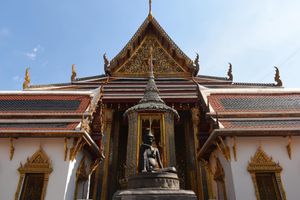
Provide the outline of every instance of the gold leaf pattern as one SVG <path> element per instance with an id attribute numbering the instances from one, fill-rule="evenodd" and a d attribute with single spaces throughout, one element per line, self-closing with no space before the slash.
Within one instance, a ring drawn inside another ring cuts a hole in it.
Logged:
<path id="1" fill-rule="evenodd" d="M 154 71 L 154 74 L 178 73 L 183 72 L 185 72 L 183 70 L 173 59 L 161 46 L 155 37 L 151 36 L 147 36 L 144 40 L 141 45 L 138 49 L 128 61 L 123 65 L 118 72 L 120 73 L 141 74 L 148 74 L 150 70 L 150 66 L 148 61 L 149 59 L 149 50 L 151 46 L 153 49 Z"/>

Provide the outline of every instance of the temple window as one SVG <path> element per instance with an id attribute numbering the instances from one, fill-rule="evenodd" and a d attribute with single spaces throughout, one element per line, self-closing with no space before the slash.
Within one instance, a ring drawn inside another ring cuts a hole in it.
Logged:
<path id="1" fill-rule="evenodd" d="M 27 173 L 26 172 L 24 181 L 20 198 L 21 200 L 33 199 L 41 199 L 43 184 L 44 178 L 44 174 L 42 173 Z"/>
<path id="2" fill-rule="evenodd" d="M 227 200 L 226 192 L 225 179 L 224 181 L 225 175 L 225 174 L 221 164 L 218 158 L 216 161 L 216 167 L 214 177 L 215 182 L 216 180 L 217 188 L 217 194 L 218 200 Z"/>
<path id="3" fill-rule="evenodd" d="M 75 190 L 74 199 L 85 199 L 87 198 L 88 190 L 88 181 L 89 177 L 87 171 L 87 167 L 85 161 L 85 157 L 83 157 L 80 163 L 76 173 L 76 183 Z"/>
<path id="4" fill-rule="evenodd" d="M 18 170 L 20 174 L 20 176 L 17 190 L 15 195 L 15 199 L 18 200 L 37 199 L 41 199 L 41 200 L 45 199 L 47 185 L 50 173 L 52 172 L 52 169 L 51 164 L 48 157 L 42 149 L 39 149 L 38 151 L 32 155 L 30 159 L 29 157 L 24 165 L 20 164 L 20 166 Z"/>
<path id="5" fill-rule="evenodd" d="M 263 151 L 261 147 L 259 147 L 254 156 L 251 160 L 248 166 L 248 171 L 250 172 L 253 182 L 256 196 L 257 200 L 284 200 L 286 199 L 280 175 L 282 168 L 279 164 L 274 162 L 271 157 L 270 157 Z"/>

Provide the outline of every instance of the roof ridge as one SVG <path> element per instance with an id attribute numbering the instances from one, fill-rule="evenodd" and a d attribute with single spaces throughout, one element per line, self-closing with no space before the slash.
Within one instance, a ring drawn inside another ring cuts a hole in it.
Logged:
<path id="1" fill-rule="evenodd" d="M 232 81 L 230 80 L 225 77 L 212 76 L 208 75 L 198 75 L 194 78 L 211 78 L 221 80 L 231 81 L 230 82 Z"/>
<path id="2" fill-rule="evenodd" d="M 242 85 L 257 86 L 268 86 L 279 87 L 277 86 L 273 83 L 256 83 L 242 82 L 234 82 L 231 84 L 236 85 Z"/>

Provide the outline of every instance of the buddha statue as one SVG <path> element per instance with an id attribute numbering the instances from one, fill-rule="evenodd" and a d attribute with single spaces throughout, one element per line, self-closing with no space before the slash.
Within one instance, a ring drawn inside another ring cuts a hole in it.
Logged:
<path id="1" fill-rule="evenodd" d="M 143 136 L 143 142 L 140 147 L 139 156 L 139 164 L 138 168 L 140 173 L 147 172 L 176 172 L 176 170 L 174 167 L 164 168 L 163 167 L 160 155 L 158 148 L 154 147 L 153 144 L 154 140 L 154 136 L 152 133 L 150 128 L 149 128 L 145 131 L 147 131 Z"/>

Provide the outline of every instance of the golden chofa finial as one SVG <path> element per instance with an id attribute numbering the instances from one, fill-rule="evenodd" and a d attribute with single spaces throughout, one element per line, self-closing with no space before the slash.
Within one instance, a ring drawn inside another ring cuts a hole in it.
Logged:
<path id="1" fill-rule="evenodd" d="M 27 67 L 25 72 L 25 76 L 23 84 L 23 89 L 27 89 L 30 85 L 30 78 L 29 69 L 31 68 Z"/>
<path id="2" fill-rule="evenodd" d="M 72 70 L 71 81 L 75 81 L 77 75 L 76 71 L 75 64 L 72 64 Z"/>
<path id="3" fill-rule="evenodd" d="M 232 65 L 233 64 L 229 63 L 228 62 L 229 66 L 227 74 L 227 80 L 228 80 L 232 81 L 233 79 L 232 66 Z"/>
<path id="4" fill-rule="evenodd" d="M 274 67 L 276 71 L 275 70 L 275 75 L 274 79 L 276 83 L 276 86 L 282 86 L 283 85 L 282 81 L 280 77 L 280 73 L 278 67 L 274 66 Z"/>

